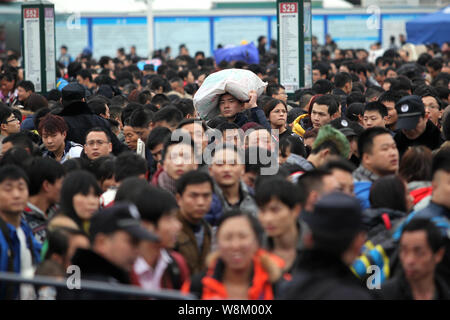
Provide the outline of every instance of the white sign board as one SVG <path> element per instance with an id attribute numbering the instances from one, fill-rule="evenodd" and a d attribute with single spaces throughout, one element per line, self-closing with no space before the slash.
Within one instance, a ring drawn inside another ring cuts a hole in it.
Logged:
<path id="1" fill-rule="evenodd" d="M 303 86 L 307 88 L 311 88 L 313 84 L 312 75 L 312 25 L 311 6 L 311 2 L 304 2 L 304 17 L 303 21 L 304 25 L 304 82 Z"/>
<path id="2" fill-rule="evenodd" d="M 41 66 L 40 44 L 39 19 L 39 8 L 26 8 L 23 10 L 24 18 L 24 50 L 25 72 L 25 79 L 34 83 L 36 92 L 42 91 Z"/>
<path id="3" fill-rule="evenodd" d="M 54 8 L 44 8 L 45 16 L 45 39 L 46 61 L 46 91 L 48 92 L 51 90 L 56 88 L 56 84 L 55 63 L 56 59 L 55 54 L 55 38 L 54 15 Z"/>
<path id="4" fill-rule="evenodd" d="M 294 93 L 299 87 L 300 78 L 299 61 L 300 56 L 299 47 L 299 42 L 300 32 L 304 31 L 299 29 L 299 12 L 298 3 L 294 2 L 286 2 L 284 3 L 280 3 L 279 14 L 279 37 L 280 35 L 279 43 L 280 65 L 280 83 L 284 86 L 287 93 Z"/>

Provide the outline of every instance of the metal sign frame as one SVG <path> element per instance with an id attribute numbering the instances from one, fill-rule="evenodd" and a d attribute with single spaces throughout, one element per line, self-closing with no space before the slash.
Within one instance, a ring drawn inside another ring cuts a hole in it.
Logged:
<path id="1" fill-rule="evenodd" d="M 26 74 L 27 66 L 31 61 L 27 61 L 28 55 L 26 51 L 27 50 L 25 40 L 25 13 L 34 8 L 33 13 L 37 12 L 39 21 L 39 37 L 40 69 L 39 81 L 35 84 L 37 94 L 38 93 L 46 93 L 56 87 L 56 72 L 50 75 L 50 80 L 47 74 L 47 70 L 52 71 L 56 71 L 56 54 L 55 31 L 55 18 L 56 14 L 53 4 L 45 1 L 38 1 L 34 2 L 29 2 L 22 4 L 21 13 L 21 34 L 22 54 L 24 66 L 24 79 L 29 81 L 29 75 Z M 52 43 L 46 43 L 46 18 L 53 18 L 52 27 L 53 36 L 51 39 Z M 53 45 L 53 58 L 51 61 L 47 61 L 47 56 L 52 53 L 47 51 L 47 45 Z M 51 13 L 52 17 L 47 17 L 47 13 Z M 52 82 L 52 79 L 54 84 L 49 86 Z"/>
<path id="2" fill-rule="evenodd" d="M 310 0 L 277 0 L 277 23 L 278 45 L 278 73 L 279 83 L 285 86 L 289 99 L 293 100 L 294 92 L 298 89 L 312 86 L 311 47 L 311 31 L 312 25 L 311 2 Z M 288 59 L 285 56 L 281 57 L 280 52 L 283 51 L 279 48 L 286 45 L 285 35 L 280 32 L 280 28 L 282 21 L 280 17 L 280 13 L 284 14 L 291 12 L 297 14 L 298 24 L 295 30 L 290 30 L 291 33 L 298 37 L 298 44 L 297 48 L 298 56 L 298 79 L 295 77 L 295 84 L 291 83 L 285 85 L 282 75 L 286 66 L 284 59 Z"/>

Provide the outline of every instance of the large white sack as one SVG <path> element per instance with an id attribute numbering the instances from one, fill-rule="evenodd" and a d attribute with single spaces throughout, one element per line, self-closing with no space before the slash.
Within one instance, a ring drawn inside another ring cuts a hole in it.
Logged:
<path id="1" fill-rule="evenodd" d="M 225 93 L 229 93 L 241 101 L 249 101 L 249 92 L 254 89 L 259 97 L 263 93 L 267 83 L 263 82 L 260 78 L 251 71 L 240 69 L 227 69 L 209 75 L 204 81 L 202 85 L 196 93 L 193 99 L 194 106 L 202 119 L 206 120 L 210 120 L 220 114 L 220 110 L 218 104 L 219 97 Z"/>

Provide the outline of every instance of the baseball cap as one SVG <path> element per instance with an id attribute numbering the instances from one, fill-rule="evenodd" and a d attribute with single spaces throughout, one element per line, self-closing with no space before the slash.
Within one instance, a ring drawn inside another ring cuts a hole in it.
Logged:
<path id="1" fill-rule="evenodd" d="M 141 226 L 141 221 L 140 214 L 137 208 L 134 204 L 125 202 L 119 202 L 113 206 L 102 210 L 95 214 L 91 220 L 90 231 L 91 238 L 100 233 L 109 234 L 119 231 L 125 231 L 133 237 L 142 240 L 146 240 L 156 242 L 160 241 L 158 237 Z"/>
<path id="2" fill-rule="evenodd" d="M 358 232 L 364 230 L 362 216 L 362 211 L 360 201 L 356 198 L 341 192 L 333 192 L 322 197 L 315 205 L 313 212 L 305 212 L 303 216 L 305 221 L 311 229 L 312 233 L 328 238 L 334 238 L 342 236 L 350 236 L 354 235 Z"/>
<path id="3" fill-rule="evenodd" d="M 63 88 L 61 92 L 62 92 L 62 100 L 65 101 L 69 101 L 80 100 L 84 98 L 85 98 L 86 94 L 85 93 L 86 90 L 81 84 L 73 82 L 75 83 L 70 83 Z"/>
<path id="4" fill-rule="evenodd" d="M 349 119 L 349 118 L 343 117 L 333 119 L 330 123 L 331 126 L 340 131 L 346 136 L 349 136 L 345 133 L 351 132 L 348 130 L 341 130 L 344 129 L 351 129 L 352 134 L 352 136 L 354 132 L 354 135 L 359 136 L 364 130 L 364 128 L 356 122 Z"/>
<path id="5" fill-rule="evenodd" d="M 396 127 L 397 129 L 401 129 L 410 130 L 415 128 L 419 120 L 425 113 L 425 108 L 423 103 L 420 97 L 415 95 L 410 95 L 402 98 L 397 102 L 395 106 L 398 116 Z"/>
<path id="6" fill-rule="evenodd" d="M 338 130 L 346 136 L 344 137 L 347 137 L 358 136 L 354 130 L 352 128 L 348 127 L 345 127 Z"/>

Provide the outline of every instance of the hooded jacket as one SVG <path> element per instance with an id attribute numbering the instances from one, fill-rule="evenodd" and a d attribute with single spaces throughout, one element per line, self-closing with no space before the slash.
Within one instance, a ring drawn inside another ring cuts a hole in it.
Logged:
<path id="1" fill-rule="evenodd" d="M 252 267 L 251 284 L 248 293 L 248 300 L 273 300 L 275 295 L 274 288 L 282 276 L 282 270 L 284 263 L 281 259 L 274 255 L 270 254 L 263 249 L 259 249 L 252 258 Z M 183 285 L 182 292 L 187 293 L 192 293 L 200 299 L 205 300 L 230 299 L 225 286 L 223 283 L 223 278 L 226 266 L 217 253 L 210 256 L 207 271 L 193 277 Z"/>
<path id="2" fill-rule="evenodd" d="M 99 127 L 106 129 L 111 140 L 113 148 L 113 153 L 116 155 L 127 149 L 126 146 L 119 142 L 119 141 L 115 134 L 111 131 L 110 124 L 107 120 L 97 115 L 93 114 L 86 102 L 80 101 L 75 101 L 66 105 L 65 105 L 58 115 L 63 117 L 68 127 L 68 133 L 67 131 L 66 141 L 71 141 L 83 145 L 87 131 L 92 128 Z"/>

